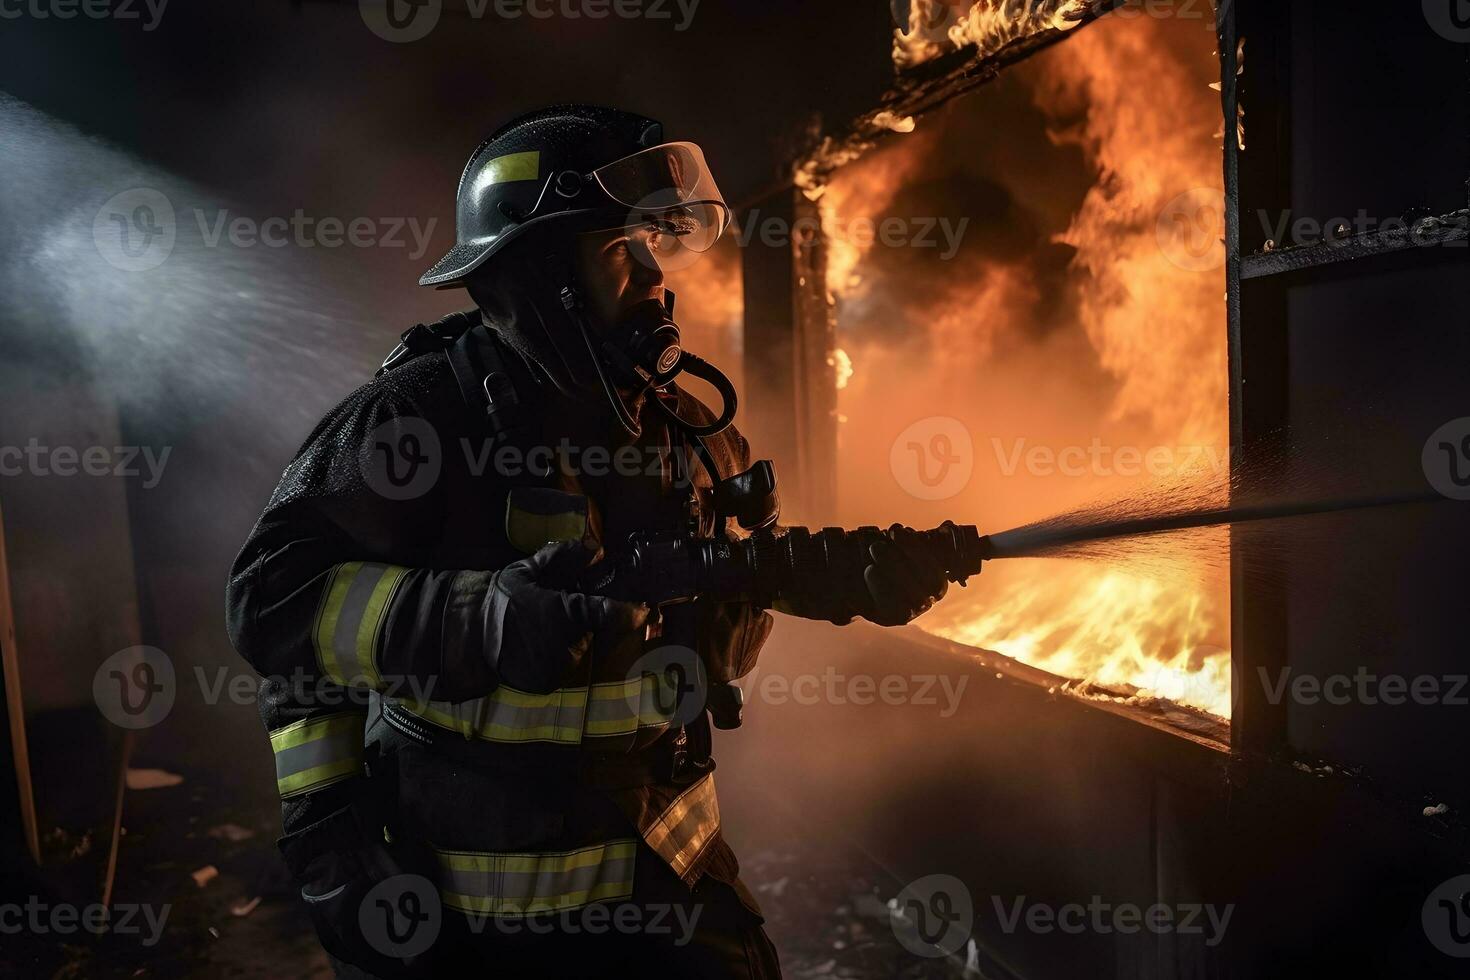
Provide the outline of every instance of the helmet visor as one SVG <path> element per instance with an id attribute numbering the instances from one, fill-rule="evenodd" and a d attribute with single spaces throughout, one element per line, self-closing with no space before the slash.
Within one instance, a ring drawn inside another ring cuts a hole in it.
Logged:
<path id="1" fill-rule="evenodd" d="M 653 147 L 606 165 L 593 172 L 592 176 L 612 201 L 629 210 L 629 224 L 650 223 L 677 237 L 679 249 L 698 253 L 706 251 L 720 238 L 729 223 L 729 210 L 708 168 L 702 151 L 694 143 L 680 142 Z"/>

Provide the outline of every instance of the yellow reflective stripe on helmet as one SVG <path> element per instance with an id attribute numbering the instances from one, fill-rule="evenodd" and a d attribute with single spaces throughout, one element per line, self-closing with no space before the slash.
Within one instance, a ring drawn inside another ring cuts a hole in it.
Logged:
<path id="1" fill-rule="evenodd" d="M 376 563 L 348 562 L 337 566 L 331 572 L 315 619 L 312 636 L 322 674 L 334 682 L 346 686 L 380 689 L 383 685 L 377 662 L 382 630 L 392 597 L 408 570 L 402 567 Z"/>
<path id="2" fill-rule="evenodd" d="M 279 796 L 283 798 L 309 792 L 359 773 L 362 766 L 364 750 L 364 713 L 354 710 L 300 721 L 270 733 L 270 738 L 275 758 Z"/>
<path id="3" fill-rule="evenodd" d="M 573 909 L 595 902 L 631 898 L 637 843 L 636 839 L 622 839 L 569 851 L 542 853 L 496 853 L 435 850 L 441 872 L 439 887 L 444 905 L 478 915 L 507 916 Z"/>
<path id="4" fill-rule="evenodd" d="M 673 870 L 682 877 L 689 869 L 720 828 L 720 817 L 713 776 L 709 774 L 683 792 L 644 832 L 644 841 L 666 861 Z"/>
<path id="5" fill-rule="evenodd" d="M 475 188 L 480 189 L 504 183 L 531 180 L 536 180 L 539 176 L 539 151 L 527 151 L 502 156 L 487 162 L 475 179 Z"/>
<path id="6" fill-rule="evenodd" d="M 573 745 L 580 743 L 588 693 L 586 688 L 564 688 L 547 695 L 536 695 L 501 686 L 487 696 L 459 703 L 397 701 L 400 707 L 433 724 L 456 731 L 468 738 L 477 738 L 497 742 L 548 742 Z"/>

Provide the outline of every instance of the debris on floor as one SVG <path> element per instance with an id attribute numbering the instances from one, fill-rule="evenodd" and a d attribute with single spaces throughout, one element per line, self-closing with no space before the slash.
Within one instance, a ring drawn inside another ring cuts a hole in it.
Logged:
<path id="1" fill-rule="evenodd" d="M 137 769 L 129 768 L 126 772 L 126 787 L 130 790 L 144 790 L 169 787 L 181 784 L 184 780 L 181 775 L 160 769 Z"/>

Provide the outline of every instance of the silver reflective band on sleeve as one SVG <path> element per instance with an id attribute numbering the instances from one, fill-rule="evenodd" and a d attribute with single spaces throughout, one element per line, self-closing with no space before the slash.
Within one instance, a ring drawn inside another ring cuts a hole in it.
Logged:
<path id="1" fill-rule="evenodd" d="M 378 668 L 378 651 L 386 618 L 393 596 L 409 569 L 403 567 L 367 562 L 348 562 L 334 567 L 329 576 L 313 625 L 312 637 L 322 674 L 341 686 L 381 689 L 383 684 Z"/>
<path id="2" fill-rule="evenodd" d="M 677 705 L 674 692 L 661 675 L 648 674 L 625 681 L 600 683 L 587 687 L 564 688 L 546 695 L 531 694 L 502 686 L 487 696 L 460 703 L 395 701 L 400 707 L 437 726 L 459 732 L 463 737 L 503 743 L 545 742 L 575 746 L 587 739 L 630 739 L 642 729 L 670 726 Z"/>
<path id="3" fill-rule="evenodd" d="M 284 798 L 310 792 L 360 773 L 363 764 L 365 715 L 361 710 L 353 710 L 299 721 L 269 734 L 275 759 L 279 795 Z"/>
<path id="4" fill-rule="evenodd" d="M 440 889 L 444 905 L 468 913 L 493 916 L 517 916 L 533 913 L 574 909 L 594 902 L 626 899 L 632 895 L 637 841 L 629 838 L 569 851 L 549 853 L 496 853 L 435 850 L 441 872 Z"/>
<path id="5" fill-rule="evenodd" d="M 643 831 L 645 842 L 666 861 L 675 873 L 683 877 L 714 838 L 720 827 L 720 817 L 713 776 L 709 774 L 683 792 L 656 820 L 652 826 Z"/>

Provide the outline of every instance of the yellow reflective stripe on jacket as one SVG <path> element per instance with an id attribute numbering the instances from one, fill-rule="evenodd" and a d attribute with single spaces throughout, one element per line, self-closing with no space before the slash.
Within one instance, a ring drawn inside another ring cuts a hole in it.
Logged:
<path id="1" fill-rule="evenodd" d="M 709 774 L 686 790 L 643 832 L 645 842 L 666 861 L 681 878 L 692 866 L 706 846 L 712 841 L 720 826 L 720 817 L 713 776 Z"/>
<path id="2" fill-rule="evenodd" d="M 383 686 L 377 663 L 377 653 L 386 616 L 392 597 L 408 570 L 402 567 L 370 562 L 349 562 L 333 567 L 314 622 L 312 637 L 322 674 L 339 685 L 377 689 Z"/>
<path id="3" fill-rule="evenodd" d="M 664 682 L 667 675 L 650 673 L 626 681 L 593 685 L 591 700 L 584 729 L 585 735 L 590 738 L 632 735 L 642 728 L 660 727 L 672 724 L 678 708 L 678 691 L 670 688 Z"/>
<path id="4" fill-rule="evenodd" d="M 275 758 L 279 795 L 283 798 L 309 792 L 357 774 L 361 771 L 364 751 L 364 713 L 355 710 L 300 721 L 270 733 L 270 738 Z"/>
<path id="5" fill-rule="evenodd" d="M 587 687 L 562 688 L 548 695 L 537 695 L 502 686 L 487 696 L 460 703 L 397 701 L 398 706 L 437 726 L 459 732 L 463 737 L 503 743 L 546 742 L 577 746 L 585 739 L 628 737 L 643 729 L 671 725 L 677 705 L 672 692 L 663 688 L 663 675 L 648 674 L 624 681 L 600 683 Z"/>
<path id="6" fill-rule="evenodd" d="M 548 543 L 583 539 L 588 529 L 588 501 L 585 495 L 552 490 L 545 488 L 516 487 L 508 492 L 505 526 L 507 541 L 523 554 L 532 554 Z"/>
<path id="7" fill-rule="evenodd" d="M 433 724 L 456 731 L 467 737 L 499 742 L 547 742 L 576 745 L 580 742 L 588 692 L 587 688 L 564 688 L 547 695 L 535 695 L 502 686 L 487 696 L 459 703 L 397 701 L 400 707 Z"/>
<path id="8" fill-rule="evenodd" d="M 637 841 L 627 838 L 570 851 L 547 853 L 496 853 L 435 850 L 441 873 L 439 886 L 444 905 L 478 915 L 505 916 L 573 909 L 595 902 L 631 898 Z"/>

